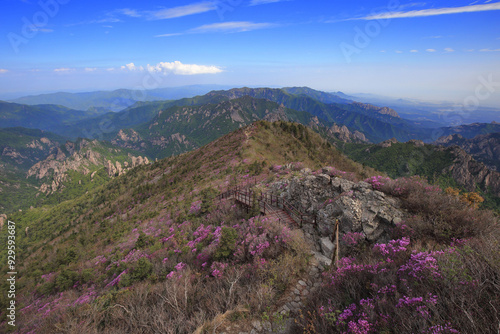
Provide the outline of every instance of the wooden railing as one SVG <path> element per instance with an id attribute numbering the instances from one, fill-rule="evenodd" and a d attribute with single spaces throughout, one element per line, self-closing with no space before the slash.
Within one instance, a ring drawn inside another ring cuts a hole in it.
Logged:
<path id="1" fill-rule="evenodd" d="M 284 211 L 297 223 L 302 227 L 304 223 L 311 223 L 316 225 L 316 217 L 317 216 L 303 213 L 286 200 L 271 193 L 261 193 L 256 199 L 259 205 L 260 212 L 267 214 L 273 211 L 273 208 L 278 208 Z M 237 186 L 224 192 L 217 196 L 218 200 L 233 198 L 244 205 L 248 208 L 253 207 L 254 195 L 253 191 L 248 189 L 248 185 L 252 184 L 251 182 L 245 184 L 243 187 Z"/>

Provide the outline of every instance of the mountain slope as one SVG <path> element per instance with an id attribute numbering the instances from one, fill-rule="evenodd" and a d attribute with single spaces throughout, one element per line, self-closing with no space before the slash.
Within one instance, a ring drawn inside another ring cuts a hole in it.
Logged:
<path id="1" fill-rule="evenodd" d="M 18 209 L 23 209 L 44 204 L 55 203 L 76 197 L 108 180 L 116 174 L 122 174 L 130 168 L 148 162 L 146 158 L 141 157 L 140 153 L 114 146 L 108 143 L 81 139 L 75 142 L 71 142 L 60 136 L 39 130 L 20 128 L 0 129 L 0 209 L 2 213 L 9 213 Z"/>
<path id="2" fill-rule="evenodd" d="M 323 138 L 300 124 L 261 121 L 240 129 L 197 150 L 136 168 L 77 198 L 57 205 L 13 214 L 7 218 L 16 222 L 16 249 L 18 253 L 16 284 L 16 329 L 21 332 L 138 333 L 173 332 L 177 333 L 230 332 L 234 329 L 260 333 L 281 330 L 286 323 L 290 333 L 313 326 L 320 333 L 348 331 L 347 323 L 324 320 L 323 312 L 347 316 L 355 324 L 366 324 L 364 309 L 375 303 L 373 327 L 380 333 L 393 327 L 431 330 L 442 325 L 468 333 L 481 333 L 468 330 L 480 320 L 480 330 L 494 328 L 495 310 L 499 303 L 495 280 L 499 271 L 497 234 L 494 217 L 477 211 L 423 183 L 413 184 L 409 191 L 394 197 L 399 182 L 381 184 L 376 177 L 358 183 L 349 181 L 375 176 L 375 172 L 346 158 Z M 258 217 L 257 207 L 242 207 L 230 199 L 217 199 L 217 195 L 229 188 L 244 184 L 253 186 L 255 197 L 261 192 L 272 191 L 274 200 L 287 198 L 317 215 L 317 224 L 287 225 L 269 217 Z M 332 259 L 318 254 L 333 253 L 334 246 L 330 241 L 335 221 L 339 221 L 341 253 L 347 255 L 334 266 L 325 266 Z M 443 312 L 415 318 L 411 315 L 417 310 L 454 308 L 456 299 L 466 298 L 467 302 L 453 313 Z M 472 324 L 462 322 L 473 309 L 483 316 Z M 3 293 L 0 297 L 0 310 L 6 310 L 9 300 Z M 6 311 L 1 311 L 1 331 L 6 328 Z M 387 314 L 395 314 L 399 318 L 387 324 Z M 484 279 L 482 290 L 477 289 L 476 279 Z M 0 248 L 1 259 L 6 260 L 7 251 Z M 1 261 L 2 270 L 8 271 L 6 261 Z M 8 290 L 8 282 L 4 280 L 0 287 Z M 320 243 L 310 236 L 323 236 Z M 4 227 L 0 232 L 4 238 L 8 230 Z"/>
<path id="3" fill-rule="evenodd" d="M 315 90 L 308 87 L 285 87 L 281 89 L 289 94 L 298 95 L 303 95 L 308 96 L 323 103 L 339 103 L 348 104 L 353 102 L 352 100 L 344 98 L 338 95 L 333 93 L 329 93 Z"/>
<path id="4" fill-rule="evenodd" d="M 137 91 L 125 89 L 120 89 L 112 91 L 103 91 L 76 93 L 68 93 L 62 92 L 32 96 L 27 96 L 15 99 L 10 101 L 16 103 L 32 105 L 41 104 L 54 104 L 66 106 L 66 107 L 79 110 L 88 110 L 91 108 L 96 108 L 116 112 L 120 111 L 130 106 L 139 101 L 170 100 L 174 100 L 191 97 L 198 95 L 204 94 L 214 89 L 214 85 L 195 85 L 191 86 L 166 88 L 161 88 L 143 91 Z"/>
<path id="5" fill-rule="evenodd" d="M 442 136 L 446 136 L 456 134 L 458 134 L 466 138 L 473 138 L 481 134 L 500 133 L 500 123 L 494 122 L 489 123 L 478 123 L 466 124 L 453 127 L 448 127 L 440 128 Z"/>
<path id="6" fill-rule="evenodd" d="M 0 128 L 15 127 L 21 127 L 38 129 L 56 132 L 58 128 L 66 124 L 84 119 L 98 116 L 102 113 L 96 110 L 90 111 L 73 110 L 59 105 L 53 105 L 47 104 L 30 106 L 21 104 L 4 102 L 0 101 Z"/>
<path id="7" fill-rule="evenodd" d="M 122 129 L 112 141 L 114 144 L 142 151 L 152 157 L 164 158 L 171 155 L 183 153 L 202 146 L 230 132 L 259 120 L 280 120 L 296 122 L 306 125 L 311 126 L 320 133 L 333 137 L 339 137 L 346 141 L 362 141 L 366 139 L 359 133 L 353 134 L 345 127 L 339 127 L 326 122 L 322 122 L 316 117 L 308 113 L 290 109 L 266 99 L 258 99 L 248 96 L 229 100 L 225 100 L 217 94 L 213 99 L 222 99 L 221 103 L 207 104 L 199 106 L 177 106 L 162 110 L 149 122 L 131 129 Z"/>
<path id="8" fill-rule="evenodd" d="M 33 198 L 37 192 L 37 183 L 26 179 L 26 173 L 32 165 L 44 159 L 53 152 L 57 151 L 57 147 L 63 143 L 65 139 L 57 135 L 39 130 L 22 128 L 9 128 L 5 129 L 0 129 L 0 212 L 12 212 L 13 210 L 30 204 L 24 203 L 28 198 Z"/>
<path id="9" fill-rule="evenodd" d="M 117 113 L 109 113 L 93 118 L 75 122 L 59 129 L 57 133 L 73 138 L 82 137 L 91 139 L 108 140 L 114 137 L 120 130 L 136 126 L 151 121 L 157 115 L 159 111 L 167 109 L 174 106 L 178 106 L 201 105 L 211 103 L 217 103 L 223 100 L 227 100 L 227 98 L 222 96 L 197 96 L 192 98 L 188 98 L 172 101 L 140 102 L 136 102 L 131 106 Z"/>
<path id="10" fill-rule="evenodd" d="M 419 175 L 433 181 L 460 187 L 471 192 L 479 190 L 487 197 L 487 206 L 498 210 L 500 202 L 500 173 L 489 169 L 482 163 L 476 161 L 463 150 L 456 146 L 446 148 L 415 141 L 400 143 L 395 140 L 390 140 L 377 145 L 355 144 L 346 144 L 342 146 L 344 153 L 354 160 L 384 172 L 393 178 L 405 176 Z"/>
<path id="11" fill-rule="evenodd" d="M 232 99 L 247 95 L 257 98 L 267 99 L 283 105 L 291 109 L 308 112 L 324 120 L 341 125 L 345 125 L 352 131 L 356 130 L 362 132 L 370 141 L 379 142 L 394 137 L 404 141 L 412 139 L 423 138 L 430 138 L 430 130 L 414 125 L 412 122 L 390 115 L 394 113 L 382 108 L 376 108 L 372 106 L 360 104 L 342 104 L 338 103 L 332 104 L 326 104 L 312 98 L 307 95 L 293 95 L 281 89 L 259 88 L 254 89 L 250 88 L 240 88 L 226 91 L 214 91 L 207 94 L 213 96 L 222 95 Z"/>
<path id="12" fill-rule="evenodd" d="M 458 134 L 440 137 L 434 144 L 438 145 L 442 145 L 447 147 L 456 145 L 464 150 L 478 161 L 482 162 L 492 170 L 500 171 L 500 132 L 481 135 L 479 135 L 473 138 L 465 138 Z"/>
<path id="13" fill-rule="evenodd" d="M 156 290 L 168 283 L 166 276 L 169 272 L 184 269 L 180 262 L 188 263 L 204 287 L 205 294 L 198 295 L 196 305 L 205 308 L 209 319 L 222 309 L 217 306 L 207 307 L 212 296 L 206 294 L 219 283 L 216 269 L 224 271 L 227 255 L 214 255 L 216 260 L 205 269 L 193 256 L 203 259 L 203 253 L 186 249 L 188 239 L 206 228 L 211 231 L 220 226 L 221 220 L 237 223 L 242 216 L 233 208 L 215 210 L 213 199 L 217 188 L 228 187 L 233 181 L 247 180 L 249 174 L 273 177 L 275 173 L 269 166 L 295 161 L 303 161 L 303 166 L 315 168 L 321 165 L 338 163 L 361 178 L 374 174 L 345 158 L 322 138 L 302 125 L 260 122 L 252 126 L 243 128 L 195 151 L 148 165 L 137 167 L 78 198 L 50 207 L 26 211 L 9 216 L 16 224 L 17 228 L 28 233 L 19 233 L 15 243 L 20 251 L 18 287 L 19 318 L 18 323 L 21 330 L 51 331 L 56 323 L 67 321 L 59 317 L 71 307 L 82 308 L 92 302 L 105 314 L 112 310 L 107 307 L 118 303 L 131 303 L 129 292 L 140 292 L 145 283 Z M 306 258 L 299 244 L 294 245 L 287 238 L 291 248 L 276 247 L 276 254 L 265 255 L 269 261 L 294 261 L 296 268 L 283 264 L 289 274 L 285 280 L 274 281 L 262 273 L 262 280 L 251 278 L 237 285 L 239 292 L 243 286 L 258 288 L 261 282 L 282 290 L 306 263 Z M 203 325 L 204 317 L 193 323 L 186 322 L 195 311 L 188 307 L 178 314 L 170 308 L 165 309 L 165 313 L 154 313 L 155 318 L 170 314 L 175 315 L 169 326 L 182 326 L 180 332 Z M 269 225 L 271 236 L 296 238 L 281 226 Z M 250 252 L 233 265 L 235 269 L 246 270 L 254 257 Z M 102 330 L 109 332 L 124 322 L 107 322 Z M 36 311 L 47 302 L 51 309 L 45 313 Z M 118 301 L 111 297 L 118 292 L 127 300 Z M 214 210 L 207 220 L 201 213 Z M 182 243 L 170 249 L 171 240 Z M 78 316 L 87 319 L 87 314 L 77 311 Z M 111 304 L 97 304 L 110 298 Z M 84 332 L 91 329 L 84 325 L 79 329 Z M 6 300 L 3 294 L 0 298 L 3 307 Z M 237 299 L 248 298 L 237 292 Z M 172 231 L 180 235 L 172 240 Z M 216 239 L 206 239 L 206 246 Z M 234 307 L 232 302 L 222 307 Z M 198 251 L 204 251 L 201 244 Z M 122 269 L 123 264 L 130 269 Z"/>

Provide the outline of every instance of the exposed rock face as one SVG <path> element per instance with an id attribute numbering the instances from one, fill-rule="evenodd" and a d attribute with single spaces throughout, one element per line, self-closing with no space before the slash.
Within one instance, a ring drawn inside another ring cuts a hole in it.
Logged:
<path id="1" fill-rule="evenodd" d="M 355 142 L 353 143 L 370 142 L 366 138 L 364 134 L 358 131 L 351 132 L 345 125 L 340 126 L 335 123 L 333 126 L 327 129 L 327 134 L 331 136 L 341 140 L 345 142 Z M 324 125 L 316 116 L 311 118 L 311 120 L 308 126 L 315 130 L 321 129 Z M 287 120 L 286 118 L 281 120 Z"/>
<path id="2" fill-rule="evenodd" d="M 350 232 L 362 233 L 369 242 L 389 242 L 389 232 L 404 216 L 398 200 L 373 189 L 368 183 L 363 182 L 355 183 L 341 178 L 331 177 L 327 174 L 313 175 L 302 174 L 302 176 L 293 178 L 280 195 L 303 212 L 315 215 L 317 220 L 317 228 L 310 227 L 306 231 L 316 242 L 318 251 L 322 252 L 327 257 L 331 257 L 333 250 L 331 240 L 334 233 L 334 227 L 337 220 L 340 224 L 340 236 Z M 279 182 L 272 186 L 275 192 L 279 192 L 280 187 L 285 186 Z M 342 237 L 339 241 L 342 245 Z"/>
<path id="3" fill-rule="evenodd" d="M 385 148 L 393 146 L 391 145 L 399 142 L 397 140 L 396 138 L 391 138 L 391 139 L 384 141 L 378 144 L 380 146 Z"/>
<path id="4" fill-rule="evenodd" d="M 368 142 L 364 134 L 358 131 L 351 132 L 345 125 L 339 126 L 335 124 L 328 131 L 339 136 L 337 138 L 345 142 Z"/>
<path id="5" fill-rule="evenodd" d="M 491 134 L 479 135 L 471 139 L 468 139 L 459 134 L 450 135 L 439 138 L 434 144 L 446 146 L 447 147 L 455 145 L 463 149 L 478 161 L 482 162 L 490 169 L 496 171 L 500 171 L 500 133 L 489 133 Z"/>
<path id="6" fill-rule="evenodd" d="M 50 155 L 44 160 L 37 163 L 30 168 L 27 173 L 27 177 L 33 177 L 45 181 L 40 187 L 41 192 L 47 194 L 61 190 L 64 186 L 64 182 L 68 181 L 68 171 L 76 171 L 86 175 L 97 168 L 104 166 L 109 176 L 122 175 L 125 171 L 120 162 L 108 160 L 93 148 L 101 144 L 97 141 L 90 141 L 85 139 L 76 143 L 68 142 L 64 145 L 64 150 L 59 146 L 56 152 Z M 149 160 L 147 158 L 128 156 L 131 160 L 131 166 L 134 167 L 143 164 L 148 164 Z M 91 175 L 91 181 L 95 175 L 96 170 Z"/>
<path id="7" fill-rule="evenodd" d="M 475 161 L 467 152 L 456 146 L 451 149 L 455 157 L 454 163 L 442 172 L 445 173 L 451 173 L 452 177 L 460 184 L 466 187 L 470 191 L 476 191 L 476 185 L 480 185 L 483 190 L 490 191 L 496 196 L 500 196 L 500 173 L 489 169 L 482 163 Z"/>
<path id="8" fill-rule="evenodd" d="M 5 147 L 2 153 L 2 156 L 6 156 L 11 158 L 15 160 L 23 160 L 28 158 L 24 156 L 23 155 L 13 148 L 9 147 Z"/>
<path id="9" fill-rule="evenodd" d="M 286 109 L 284 105 L 282 103 L 277 110 L 273 110 L 273 111 L 266 110 L 266 115 L 263 119 L 270 122 L 283 121 L 289 121 L 289 119 L 286 113 Z"/>
<path id="10" fill-rule="evenodd" d="M 130 133 L 129 135 L 122 129 L 118 132 L 117 136 L 117 140 L 118 139 L 125 142 L 137 142 L 141 140 L 141 139 L 138 133 L 130 128 L 128 131 Z"/>

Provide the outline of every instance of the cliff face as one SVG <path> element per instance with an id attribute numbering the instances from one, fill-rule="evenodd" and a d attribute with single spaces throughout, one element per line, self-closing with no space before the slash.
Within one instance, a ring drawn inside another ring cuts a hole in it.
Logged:
<path id="1" fill-rule="evenodd" d="M 463 149 L 478 161 L 483 162 L 489 169 L 496 171 L 500 171 L 500 133 L 489 133 L 491 134 L 479 135 L 471 139 L 465 138 L 459 134 L 455 134 L 442 137 L 437 140 L 434 144 L 441 145 L 448 147 L 455 145 Z"/>
<path id="2" fill-rule="evenodd" d="M 470 191 L 476 191 L 476 185 L 479 185 L 481 189 L 492 192 L 496 196 L 500 196 L 500 172 L 489 170 L 486 165 L 473 159 L 473 157 L 459 147 L 453 147 L 452 152 L 455 157 L 454 163 L 443 171 L 443 173 L 449 172 L 458 183 L 464 186 Z"/>
<path id="3" fill-rule="evenodd" d="M 338 138 L 339 139 L 345 142 L 352 142 L 356 143 L 363 142 L 368 142 L 368 141 L 364 134 L 358 131 L 351 132 L 345 125 L 339 126 L 335 124 L 329 129 L 329 132 L 333 134 L 337 134 Z"/>
<path id="4" fill-rule="evenodd" d="M 106 148 L 100 144 L 97 140 L 91 141 L 84 139 L 76 143 L 68 142 L 63 147 L 58 147 L 56 151 L 43 160 L 37 163 L 30 168 L 27 173 L 26 178 L 32 177 L 44 181 L 40 188 L 41 192 L 47 194 L 61 190 L 64 186 L 64 182 L 68 181 L 70 171 L 74 171 L 86 175 L 91 173 L 91 180 L 96 170 L 105 166 L 108 176 L 122 175 L 128 169 L 142 164 L 149 163 L 148 158 L 138 157 L 128 155 L 123 163 L 124 167 L 118 157 L 120 154 L 119 150 Z"/>

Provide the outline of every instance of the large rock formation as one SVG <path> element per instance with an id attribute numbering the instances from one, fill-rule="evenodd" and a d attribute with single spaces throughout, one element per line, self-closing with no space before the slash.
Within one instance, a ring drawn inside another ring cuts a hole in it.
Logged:
<path id="1" fill-rule="evenodd" d="M 478 161 L 482 162 L 490 169 L 494 171 L 500 171 L 500 133 L 491 133 L 489 134 L 479 135 L 471 139 L 465 138 L 459 134 L 453 134 L 439 138 L 434 144 L 446 146 L 447 147 L 455 145 L 460 147 Z"/>
<path id="2" fill-rule="evenodd" d="M 456 146 L 452 148 L 452 153 L 455 157 L 453 164 L 444 170 L 443 173 L 450 173 L 453 178 L 461 185 L 465 187 L 469 191 L 475 191 L 478 184 L 483 190 L 490 192 L 496 196 L 500 196 L 500 173 L 489 169 L 482 163 L 475 160 L 461 148 Z"/>
<path id="3" fill-rule="evenodd" d="M 76 143 L 68 142 L 62 147 L 58 147 L 56 152 L 50 155 L 45 159 L 37 163 L 30 168 L 27 173 L 27 178 L 32 177 L 44 181 L 40 188 L 41 192 L 47 194 L 61 190 L 68 179 L 68 171 L 76 171 L 85 175 L 92 172 L 91 181 L 97 168 L 105 167 L 107 173 L 110 177 L 124 174 L 126 170 L 119 161 L 112 161 L 106 158 L 101 152 L 107 150 L 97 140 L 91 141 L 83 139 Z M 135 167 L 144 164 L 149 164 L 149 160 L 145 157 L 136 157 L 129 154 L 130 166 L 128 161 L 126 167 Z M 116 151 L 108 151 L 112 156 Z"/>
<path id="4" fill-rule="evenodd" d="M 316 226 L 310 225 L 305 227 L 306 234 L 316 242 L 317 251 L 321 251 L 324 256 L 331 258 L 334 246 L 332 242 L 335 224 L 338 219 L 340 226 L 340 236 L 352 232 L 361 233 L 365 239 L 371 242 L 389 242 L 389 232 L 397 223 L 401 222 L 405 215 L 401 208 L 398 200 L 372 188 L 370 184 L 363 182 L 356 183 L 340 178 L 329 176 L 329 169 L 323 169 L 323 174 L 313 175 L 304 171 L 300 177 L 294 177 L 288 184 L 279 182 L 272 186 L 273 191 L 288 201 L 302 212 L 310 214 L 316 217 Z M 339 243 L 343 243 L 342 238 Z"/>

